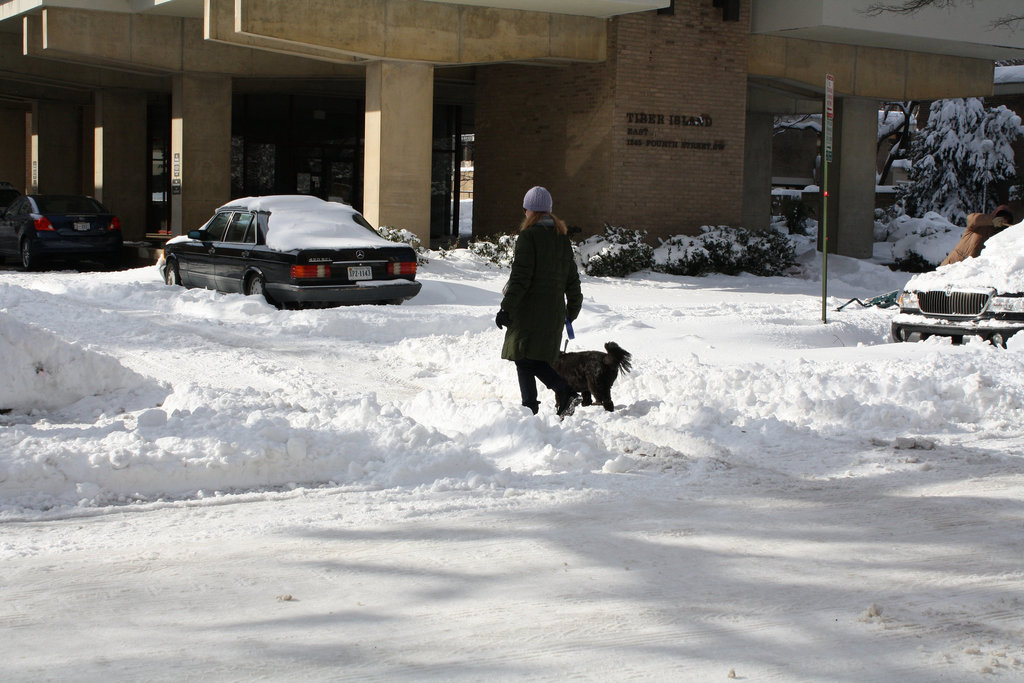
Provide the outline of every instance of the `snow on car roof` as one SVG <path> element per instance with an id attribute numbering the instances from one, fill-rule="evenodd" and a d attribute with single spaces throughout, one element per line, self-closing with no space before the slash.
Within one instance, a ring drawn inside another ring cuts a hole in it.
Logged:
<path id="1" fill-rule="evenodd" d="M 950 285 L 968 288 L 994 288 L 1000 293 L 1024 292 L 1024 220 L 989 238 L 979 256 L 941 267 L 932 272 L 922 273 L 911 278 L 906 288 L 918 291 L 943 289 Z"/>
<path id="2" fill-rule="evenodd" d="M 269 248 L 281 251 L 322 248 L 349 248 L 361 246 L 396 246 L 393 242 L 386 240 L 373 231 L 357 222 L 356 217 L 361 215 L 350 206 L 310 196 L 296 195 L 274 195 L 235 199 L 220 208 L 243 206 L 251 211 L 263 211 L 269 213 L 266 243 Z"/>

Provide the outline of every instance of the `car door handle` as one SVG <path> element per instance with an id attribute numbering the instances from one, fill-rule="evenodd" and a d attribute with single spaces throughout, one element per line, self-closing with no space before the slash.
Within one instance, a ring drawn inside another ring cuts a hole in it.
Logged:
<path id="1" fill-rule="evenodd" d="M 250 253 L 249 251 L 242 251 L 240 255 L 243 258 L 248 258 Z"/>
<path id="2" fill-rule="evenodd" d="M 212 255 L 216 253 L 216 251 L 215 247 L 210 247 L 208 251 L 208 253 Z"/>

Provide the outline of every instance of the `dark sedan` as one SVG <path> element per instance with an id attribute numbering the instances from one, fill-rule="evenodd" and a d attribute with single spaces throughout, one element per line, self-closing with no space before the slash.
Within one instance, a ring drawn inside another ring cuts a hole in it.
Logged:
<path id="1" fill-rule="evenodd" d="M 400 303 L 418 294 L 422 283 L 416 282 L 417 258 L 412 247 L 385 240 L 350 206 L 313 197 L 284 195 L 237 199 L 221 207 L 203 227 L 168 241 L 159 268 L 166 284 L 208 288 L 227 293 L 259 295 L 278 307 L 326 306 L 368 303 Z"/>
<path id="2" fill-rule="evenodd" d="M 0 217 L 0 254 L 19 256 L 22 266 L 27 270 L 33 270 L 52 260 L 71 261 L 90 260 L 112 265 L 120 261 L 123 241 L 119 219 L 100 203 L 91 197 L 78 195 L 44 195 L 30 194 L 17 197 Z"/>

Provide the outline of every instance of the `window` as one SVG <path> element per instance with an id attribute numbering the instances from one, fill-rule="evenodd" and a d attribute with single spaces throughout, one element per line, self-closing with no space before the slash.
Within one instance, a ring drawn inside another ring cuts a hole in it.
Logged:
<path id="1" fill-rule="evenodd" d="M 245 236 L 253 220 L 253 214 L 248 212 L 236 212 L 229 223 L 224 241 L 231 242 L 245 242 Z"/>
<path id="2" fill-rule="evenodd" d="M 228 221 L 231 215 L 230 211 L 217 214 L 207 225 L 205 229 L 209 234 L 210 241 L 222 241 Z"/>
<path id="3" fill-rule="evenodd" d="M 13 215 L 25 213 L 29 212 L 29 202 L 26 198 L 22 197 L 11 204 L 8 210 L 9 214 Z"/>
<path id="4" fill-rule="evenodd" d="M 242 242 L 246 244 L 256 244 L 258 241 L 258 221 L 256 216 L 254 213 L 248 224 L 245 234 L 242 239 Z"/>
<path id="5" fill-rule="evenodd" d="M 106 213 L 105 208 L 98 202 L 90 197 L 71 195 L 46 195 L 35 198 L 41 214 L 92 213 Z"/>

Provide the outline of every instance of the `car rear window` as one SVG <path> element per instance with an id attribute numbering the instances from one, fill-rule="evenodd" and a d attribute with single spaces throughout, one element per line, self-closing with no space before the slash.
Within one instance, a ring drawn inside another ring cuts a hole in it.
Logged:
<path id="1" fill-rule="evenodd" d="M 106 213 L 106 209 L 94 199 L 85 196 L 63 195 L 47 195 L 45 196 L 36 196 L 35 201 L 40 213 L 45 214 L 90 213 Z"/>
<path id="2" fill-rule="evenodd" d="M 4 189 L 0 188 L 0 207 L 8 206 L 21 195 L 16 189 Z"/>

